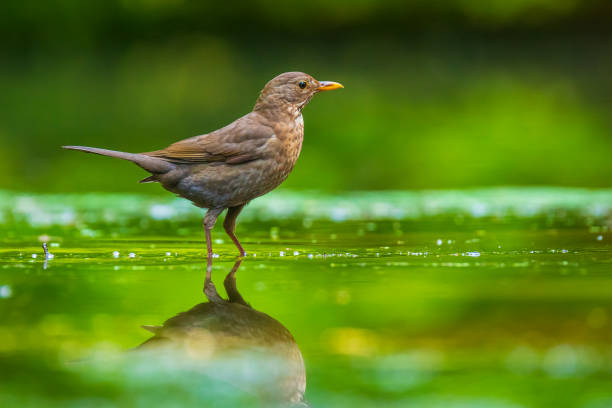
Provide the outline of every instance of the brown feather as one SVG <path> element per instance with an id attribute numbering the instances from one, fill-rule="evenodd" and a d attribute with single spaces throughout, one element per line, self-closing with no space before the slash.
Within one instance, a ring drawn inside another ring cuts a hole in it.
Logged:
<path id="1" fill-rule="evenodd" d="M 177 142 L 164 149 L 142 154 L 163 159 L 170 162 L 181 164 L 224 162 L 228 164 L 240 164 L 262 158 L 265 153 L 264 147 L 270 138 L 274 137 L 274 130 L 265 124 L 265 119 L 256 112 L 252 112 L 240 118 L 231 124 L 216 131 Z"/>
<path id="2" fill-rule="evenodd" d="M 139 181 L 139 183 L 146 183 L 157 182 L 159 181 L 157 177 L 155 175 L 151 175 L 151 176 L 145 178 Z"/>

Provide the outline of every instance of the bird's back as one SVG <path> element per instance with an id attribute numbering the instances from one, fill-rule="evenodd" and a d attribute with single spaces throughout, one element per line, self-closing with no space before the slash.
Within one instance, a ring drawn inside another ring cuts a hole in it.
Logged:
<path id="1" fill-rule="evenodd" d="M 236 206 L 247 202 L 272 190 L 285 180 L 293 168 L 301 150 L 303 135 L 303 122 L 300 114 L 297 120 L 284 116 L 274 121 L 257 112 L 253 112 L 216 131 L 177 142 L 164 149 L 146 153 L 145 155 L 161 159 L 176 165 L 176 169 L 156 177 L 165 188 L 192 201 L 199 206 L 207 208 Z"/>

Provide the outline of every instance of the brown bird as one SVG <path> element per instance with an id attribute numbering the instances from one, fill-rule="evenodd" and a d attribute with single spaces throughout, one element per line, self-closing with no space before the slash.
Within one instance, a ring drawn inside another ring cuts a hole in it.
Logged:
<path id="1" fill-rule="evenodd" d="M 206 239 L 208 262 L 212 261 L 211 231 L 218 217 L 224 210 L 228 209 L 224 224 L 225 230 L 243 256 L 246 254 L 235 234 L 236 219 L 243 207 L 251 200 L 272 190 L 284 181 L 292 170 L 301 150 L 303 138 L 303 125 L 302 110 L 317 92 L 344 88 L 341 84 L 334 82 L 318 81 L 311 76 L 300 72 L 287 72 L 276 77 L 267 83 L 261 92 L 252 111 L 221 129 L 177 142 L 161 150 L 136 154 L 82 146 L 63 146 L 64 148 L 129 160 L 152 174 L 140 182 L 158 182 L 166 189 L 193 202 L 197 206 L 208 209 L 203 221 Z"/>

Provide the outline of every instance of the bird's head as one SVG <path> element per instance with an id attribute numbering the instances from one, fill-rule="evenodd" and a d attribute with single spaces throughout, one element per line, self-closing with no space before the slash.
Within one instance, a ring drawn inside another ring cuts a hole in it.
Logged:
<path id="1" fill-rule="evenodd" d="M 261 92 L 255 106 L 254 110 L 275 109 L 282 109 L 295 110 L 298 114 L 315 94 L 319 92 L 343 88 L 341 84 L 335 82 L 325 81 L 319 81 L 307 74 L 300 72 L 288 72 L 279 75 L 268 82 Z"/>

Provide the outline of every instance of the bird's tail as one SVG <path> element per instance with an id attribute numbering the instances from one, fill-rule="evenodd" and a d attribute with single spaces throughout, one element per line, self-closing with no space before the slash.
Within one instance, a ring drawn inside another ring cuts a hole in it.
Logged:
<path id="1" fill-rule="evenodd" d="M 175 165 L 162 159 L 142 154 L 136 154 L 91 147 L 79 146 L 61 146 L 66 149 L 76 150 L 85 152 L 127 160 L 132 162 L 144 169 L 154 174 L 163 174 L 175 168 Z"/>

